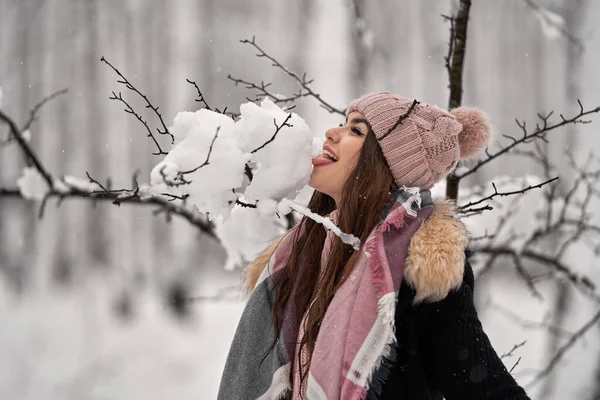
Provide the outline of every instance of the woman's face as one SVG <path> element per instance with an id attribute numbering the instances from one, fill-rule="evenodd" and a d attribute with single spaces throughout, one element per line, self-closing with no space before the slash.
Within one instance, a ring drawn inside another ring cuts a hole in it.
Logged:
<path id="1" fill-rule="evenodd" d="M 314 168 L 308 185 L 320 192 L 328 195 L 334 199 L 339 205 L 343 187 L 347 178 L 356 166 L 365 138 L 369 131 L 369 125 L 363 114 L 359 112 L 353 112 L 348 115 L 345 124 L 338 127 L 329 129 L 326 133 L 326 139 L 321 155 L 313 159 Z"/>

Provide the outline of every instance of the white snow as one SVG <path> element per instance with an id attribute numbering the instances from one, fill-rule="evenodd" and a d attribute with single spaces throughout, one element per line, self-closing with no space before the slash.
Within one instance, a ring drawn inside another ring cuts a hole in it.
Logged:
<path id="1" fill-rule="evenodd" d="M 534 14 L 535 14 L 540 24 L 543 33 L 548 37 L 553 39 L 561 36 L 566 27 L 566 22 L 564 17 L 544 7 L 540 7 L 534 10 Z"/>
<path id="2" fill-rule="evenodd" d="M 91 182 L 87 178 L 85 179 L 67 175 L 62 179 L 65 184 L 69 186 L 85 192 L 92 192 L 102 190 L 98 184 Z"/>
<path id="3" fill-rule="evenodd" d="M 212 217 L 228 218 L 236 200 L 242 197 L 252 204 L 257 200 L 280 200 L 285 197 L 293 197 L 307 184 L 312 170 L 313 140 L 312 133 L 302 118 L 293 113 L 289 114 L 266 98 L 259 106 L 251 102 L 240 105 L 240 118 L 236 121 L 225 115 L 204 109 L 194 112 L 182 112 L 177 115 L 170 130 L 175 137 L 175 144 L 166 157 L 151 171 L 151 183 L 155 194 L 166 193 L 177 195 L 189 194 L 189 201 L 201 211 L 207 213 Z M 260 207 L 263 214 L 269 210 L 272 215 L 276 210 L 276 205 L 271 202 Z M 246 164 L 251 170 L 254 179 L 249 183 L 246 173 Z M 208 164 L 201 167 L 208 158 Z M 190 173 L 183 172 L 196 170 Z"/>
<path id="4" fill-rule="evenodd" d="M 285 197 L 294 197 L 300 189 L 308 183 L 312 169 L 312 153 L 313 135 L 303 119 L 294 113 L 288 114 L 268 99 L 264 99 L 260 107 L 253 103 L 242 104 L 240 108 L 241 116 L 237 123 L 240 130 L 246 134 L 246 142 L 240 144 L 245 152 L 251 152 L 269 141 L 277 130 L 275 123 L 281 128 L 274 140 L 252 155 L 251 162 L 256 166 L 253 170 L 253 180 L 244 193 L 244 197 L 257 200 L 268 199 L 280 200 Z M 287 120 L 286 126 L 281 125 Z"/>
<path id="5" fill-rule="evenodd" d="M 203 109 L 193 113 L 186 112 L 178 114 L 171 129 L 177 141 L 166 157 L 151 171 L 151 183 L 157 193 L 168 193 L 179 196 L 189 193 L 189 201 L 201 211 L 207 213 L 213 217 L 219 216 L 228 217 L 237 197 L 233 190 L 241 186 L 244 179 L 244 168 L 250 157 L 241 150 L 235 123 L 232 119 L 222 114 Z M 202 166 L 208 159 L 208 164 Z"/>
<path id="6" fill-rule="evenodd" d="M 231 217 L 225 222 L 219 221 L 215 221 L 216 233 L 227 253 L 227 260 L 225 266 L 225 270 L 231 270 L 237 267 L 242 267 L 245 263 L 254 259 L 278 237 L 286 231 L 285 220 L 277 217 L 272 214 L 268 217 L 261 216 L 258 210 L 254 208 L 235 207 L 231 213 Z"/>
<path id="7" fill-rule="evenodd" d="M 361 245 L 360 239 L 353 235 L 342 232 L 340 229 L 331 219 L 312 212 L 311 210 L 288 199 L 283 200 L 284 205 L 305 216 L 312 219 L 316 222 L 322 224 L 326 228 L 330 230 L 340 238 L 343 242 L 352 246 L 355 250 L 359 250 Z"/>
<path id="8" fill-rule="evenodd" d="M 21 177 L 17 179 L 16 183 L 23 198 L 31 200 L 41 201 L 49 190 L 48 185 L 42 176 L 35 167 L 27 167 L 23 169 L 23 173 Z"/>
<path id="9" fill-rule="evenodd" d="M 1 86 L 0 88 L 0 107 L 2 107 L 3 95 L 3 91 Z"/>

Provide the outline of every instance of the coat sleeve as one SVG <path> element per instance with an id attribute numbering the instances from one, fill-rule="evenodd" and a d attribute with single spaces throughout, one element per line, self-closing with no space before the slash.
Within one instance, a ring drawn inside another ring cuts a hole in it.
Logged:
<path id="1" fill-rule="evenodd" d="M 472 290 L 474 283 L 473 271 L 467 261 L 463 282 L 460 288 L 450 293 L 444 300 L 433 303 L 425 303 L 415 306 L 417 314 L 417 326 L 423 365 L 429 377 L 441 391 L 446 400 L 478 400 L 482 399 L 493 400 L 524 400 L 529 398 L 525 392 L 515 381 L 493 348 L 483 329 L 475 309 Z"/>

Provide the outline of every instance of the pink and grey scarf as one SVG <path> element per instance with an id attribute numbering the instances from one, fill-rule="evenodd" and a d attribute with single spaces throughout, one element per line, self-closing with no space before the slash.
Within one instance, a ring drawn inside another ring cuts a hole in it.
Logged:
<path id="1" fill-rule="evenodd" d="M 362 253 L 350 276 L 338 290 L 327 310 L 316 341 L 308 374 L 305 398 L 311 400 L 352 400 L 365 399 L 368 393 L 379 392 L 387 377 L 389 363 L 393 361 L 396 341 L 394 325 L 397 295 L 401 285 L 410 241 L 423 222 L 434 210 L 429 191 L 415 192 L 401 188 L 397 194 L 397 198 L 381 222 L 361 248 Z M 274 333 L 271 316 L 274 291 L 274 280 L 284 269 L 292 249 L 294 236 L 292 231 L 281 242 L 249 299 L 240 321 L 228 356 L 220 387 L 218 400 L 254 399 L 277 400 L 291 398 L 293 385 L 289 377 L 303 315 L 295 315 L 291 307 L 285 311 L 280 337 L 274 350 L 263 359 L 272 342 Z"/>

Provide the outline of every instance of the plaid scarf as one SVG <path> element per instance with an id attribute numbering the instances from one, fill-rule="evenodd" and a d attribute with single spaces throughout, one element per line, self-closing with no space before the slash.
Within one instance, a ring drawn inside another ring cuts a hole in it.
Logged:
<path id="1" fill-rule="evenodd" d="M 389 373 L 389 366 L 394 360 L 396 339 L 394 325 L 397 295 L 401 285 L 410 241 L 423 222 L 434 211 L 430 191 L 416 191 L 404 188 L 398 190 L 396 199 L 383 215 L 382 220 L 360 249 L 362 253 L 355 265 L 351 274 L 337 291 L 326 312 L 317 337 L 309 370 L 305 397 L 310 400 L 365 399 L 368 393 L 379 393 Z M 292 391 L 290 372 L 302 316 L 294 313 L 291 306 L 285 309 L 280 336 L 275 348 L 262 360 L 272 342 L 274 335 L 271 311 L 274 300 L 274 280 L 285 267 L 293 246 L 294 229 L 281 242 L 262 274 L 244 310 L 231 346 L 222 378 L 218 398 L 222 400 L 253 399 L 281 400 L 290 398 Z"/>

